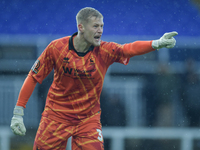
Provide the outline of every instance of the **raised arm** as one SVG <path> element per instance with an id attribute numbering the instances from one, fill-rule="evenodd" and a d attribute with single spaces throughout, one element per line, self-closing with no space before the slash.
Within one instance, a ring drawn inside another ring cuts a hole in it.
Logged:
<path id="1" fill-rule="evenodd" d="M 174 36 L 178 34 L 178 33 L 174 31 L 174 32 L 165 33 L 161 38 L 157 40 L 147 41 L 137 41 L 132 43 L 124 44 L 123 46 L 123 50 L 124 56 L 129 58 L 134 56 L 136 55 L 140 55 L 153 51 L 157 49 L 160 49 L 164 47 L 169 48 L 173 48 L 175 46 L 176 42 Z"/>
<path id="2" fill-rule="evenodd" d="M 152 41 L 134 41 L 136 42 L 126 44 L 123 46 L 123 50 L 124 56 L 129 58 L 132 57 L 136 55 L 141 55 L 155 50 L 156 49 L 152 48 Z"/>

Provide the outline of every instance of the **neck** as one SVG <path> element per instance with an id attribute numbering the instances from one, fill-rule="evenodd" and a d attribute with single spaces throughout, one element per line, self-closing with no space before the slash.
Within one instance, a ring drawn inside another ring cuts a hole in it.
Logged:
<path id="1" fill-rule="evenodd" d="M 89 48 L 89 47 L 92 45 L 87 43 L 89 42 L 85 41 L 85 40 L 78 32 L 77 36 L 75 36 L 73 41 L 74 47 L 75 48 L 77 52 L 82 52 L 83 53 L 87 52 Z"/>

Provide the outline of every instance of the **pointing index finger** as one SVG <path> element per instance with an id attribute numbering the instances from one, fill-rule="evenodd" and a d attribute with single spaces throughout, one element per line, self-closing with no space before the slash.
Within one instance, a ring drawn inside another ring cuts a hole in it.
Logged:
<path id="1" fill-rule="evenodd" d="M 169 39 L 173 37 L 174 36 L 178 35 L 179 34 L 175 31 L 167 33 L 165 33 L 165 36 L 164 34 L 165 38 Z"/>

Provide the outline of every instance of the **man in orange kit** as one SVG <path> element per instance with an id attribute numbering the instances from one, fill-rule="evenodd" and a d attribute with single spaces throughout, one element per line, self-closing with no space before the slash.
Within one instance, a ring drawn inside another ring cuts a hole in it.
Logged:
<path id="1" fill-rule="evenodd" d="M 103 139 L 100 118 L 101 113 L 100 104 L 100 96 L 102 89 L 105 75 L 108 68 L 112 63 L 117 62 L 127 65 L 131 57 L 147 53 L 164 47 L 171 48 L 175 47 L 176 40 L 172 37 L 179 33 L 175 32 L 165 33 L 160 39 L 151 41 L 136 41 L 132 43 L 122 45 L 112 42 L 101 41 L 101 37 L 103 32 L 103 17 L 101 13 L 95 9 L 90 7 L 87 7 L 80 10 L 76 16 L 78 32 L 70 36 L 65 37 L 52 41 L 46 48 L 37 60 L 31 69 L 21 88 L 16 106 L 15 106 L 11 123 L 11 128 L 14 133 L 18 135 L 25 135 L 26 129 L 23 122 L 24 109 L 38 81 L 41 85 L 42 82 L 53 69 L 54 71 L 54 79 L 52 84 L 49 89 L 45 106 L 37 133 L 35 138 L 33 150 L 48 150 L 52 149 L 65 150 L 66 148 L 68 138 L 72 136 L 72 150 L 103 150 Z"/>

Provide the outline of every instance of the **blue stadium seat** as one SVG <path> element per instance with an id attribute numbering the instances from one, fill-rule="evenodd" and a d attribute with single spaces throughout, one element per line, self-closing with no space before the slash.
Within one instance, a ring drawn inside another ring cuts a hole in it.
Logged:
<path id="1" fill-rule="evenodd" d="M 104 16 L 105 27 L 104 34 L 109 35 L 117 34 L 118 35 L 159 35 L 168 31 L 177 30 L 181 35 L 192 36 L 196 36 L 200 35 L 199 25 L 200 23 L 200 14 L 195 6 L 194 6 L 187 0 L 181 0 L 177 1 L 171 0 L 155 0 L 151 1 L 147 0 L 140 1 L 136 0 L 128 0 L 124 1 L 112 0 L 109 1 L 105 0 L 86 0 L 82 1 L 76 0 L 72 1 L 58 0 L 57 1 L 53 0 L 44 1 L 36 0 L 8 0 L 0 2 L 1 11 L 0 12 L 0 18 L 1 22 L 0 27 L 0 34 L 71 34 L 76 31 L 76 22 L 75 18 L 76 14 L 82 7 L 90 6 L 99 10 Z"/>

